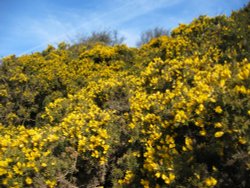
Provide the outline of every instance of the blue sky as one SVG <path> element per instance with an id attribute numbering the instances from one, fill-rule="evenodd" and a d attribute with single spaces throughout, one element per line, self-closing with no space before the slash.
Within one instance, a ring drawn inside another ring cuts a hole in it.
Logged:
<path id="1" fill-rule="evenodd" d="M 0 0 L 0 58 L 12 54 L 20 55 L 43 50 L 49 44 L 55 45 L 62 41 L 71 42 L 75 41 L 80 36 L 87 35 L 93 31 L 112 30 L 117 30 L 121 36 L 126 38 L 125 42 L 130 46 L 134 46 L 138 40 L 142 31 L 159 26 L 167 29 L 171 29 L 175 27 L 180 23 L 188 23 L 200 15 L 204 15 L 215 16 L 221 14 L 229 15 L 232 10 L 236 10 L 247 4 L 248 0 Z"/>

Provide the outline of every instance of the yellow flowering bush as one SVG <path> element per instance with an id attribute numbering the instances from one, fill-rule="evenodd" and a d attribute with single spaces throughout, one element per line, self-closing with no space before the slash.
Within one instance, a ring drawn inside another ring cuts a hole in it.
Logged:
<path id="1" fill-rule="evenodd" d="M 153 39 L 139 48 L 130 48 L 125 45 L 117 45 L 109 46 L 102 43 L 68 45 L 62 42 L 56 47 L 50 46 L 42 52 L 17 57 L 13 55 L 3 58 L 0 70 L 0 187 L 102 187 L 142 187 L 146 188 L 157 187 L 247 187 L 250 183 L 250 79 L 249 22 L 249 5 L 230 16 L 219 16 L 212 18 L 202 15 L 189 24 L 181 24 L 173 30 L 170 36 L 163 36 Z"/>
<path id="2" fill-rule="evenodd" d="M 45 186 L 49 180 L 51 188 L 57 185 L 62 185 L 67 182 L 65 174 L 72 173 L 76 170 L 74 166 L 70 166 L 76 161 L 77 155 L 69 146 L 65 148 L 65 153 L 57 151 L 64 140 L 61 136 L 59 140 L 58 127 L 48 127 L 28 129 L 23 126 L 19 126 L 17 127 L 11 126 L 7 129 L 1 126 L 1 137 L 3 140 L 0 145 L 0 163 L 1 185 L 8 187 L 12 187 Z"/>

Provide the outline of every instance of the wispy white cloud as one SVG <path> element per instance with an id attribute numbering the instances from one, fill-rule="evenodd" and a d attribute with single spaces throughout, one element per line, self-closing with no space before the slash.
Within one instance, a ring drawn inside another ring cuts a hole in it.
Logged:
<path id="1" fill-rule="evenodd" d="M 131 20 L 139 16 L 146 14 L 150 12 L 164 7 L 171 6 L 179 2 L 181 0 L 162 0 L 150 1 L 144 0 L 130 1 L 127 0 L 123 1 L 119 1 L 111 7 L 108 7 L 108 11 L 99 12 L 95 12 L 87 15 L 80 11 L 71 11 L 73 10 L 64 11 L 64 15 L 62 11 L 60 12 L 61 18 L 51 15 L 46 18 L 39 20 L 35 20 L 31 19 L 26 21 L 30 26 L 27 31 L 26 34 L 40 41 L 45 41 L 31 48 L 24 51 L 20 55 L 24 54 L 43 48 L 48 44 L 54 44 L 60 41 L 69 41 L 75 36 L 81 32 L 85 31 L 86 33 L 97 29 L 104 28 L 104 29 L 117 27 L 123 23 Z M 135 38 L 134 35 L 127 30 L 119 32 L 125 34 L 125 37 L 130 38 L 128 42 L 129 45 L 133 45 L 131 41 Z"/>
<path id="2" fill-rule="evenodd" d="M 97 7 L 88 9 L 88 6 L 82 5 L 82 7 L 58 7 L 48 10 L 46 16 L 37 18 L 27 18 L 21 21 L 22 25 L 17 27 L 16 30 L 25 39 L 33 41 L 34 46 L 23 51 L 20 55 L 43 49 L 49 44 L 55 44 L 61 41 L 71 42 L 77 35 L 87 34 L 93 31 L 109 29 L 118 29 L 120 33 L 127 38 L 126 43 L 131 46 L 134 46 L 139 37 L 141 31 L 155 26 L 161 26 L 165 23 L 168 29 L 176 26 L 181 22 L 187 23 L 201 14 L 212 14 L 220 9 L 216 9 L 216 5 L 223 5 L 222 7 L 227 6 L 227 1 L 216 2 L 217 0 L 204 1 L 200 2 L 200 0 L 191 0 L 187 2 L 186 0 L 113 0 L 111 1 L 100 1 Z M 159 20 L 156 19 L 156 14 L 159 14 Z"/>

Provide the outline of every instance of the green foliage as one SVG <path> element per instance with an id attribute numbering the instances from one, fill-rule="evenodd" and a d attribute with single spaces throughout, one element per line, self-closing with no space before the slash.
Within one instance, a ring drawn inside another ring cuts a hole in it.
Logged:
<path id="1" fill-rule="evenodd" d="M 130 48 L 119 43 L 119 37 L 108 32 L 94 33 L 81 43 L 74 45 L 60 43 L 57 48 L 50 46 L 42 52 L 19 57 L 11 56 L 3 58 L 0 68 L 0 187 L 136 187 L 248 187 L 250 178 L 250 92 L 249 9 L 249 5 L 229 16 L 219 16 L 212 18 L 201 16 L 189 24 L 182 24 L 171 32 L 170 36 L 162 35 L 163 30 L 153 30 L 140 48 Z"/>

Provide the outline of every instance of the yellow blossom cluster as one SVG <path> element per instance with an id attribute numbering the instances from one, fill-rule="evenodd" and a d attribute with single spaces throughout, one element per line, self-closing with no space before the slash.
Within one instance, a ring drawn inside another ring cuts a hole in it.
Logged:
<path id="1" fill-rule="evenodd" d="M 201 16 L 189 24 L 182 24 L 173 30 L 169 36 L 163 36 L 153 39 L 139 48 L 130 48 L 125 45 L 106 45 L 102 43 L 68 45 L 64 43 L 59 44 L 57 48 L 49 46 L 44 51 L 18 57 L 14 56 L 4 57 L 0 67 L 0 187 L 110 187 L 213 187 L 244 186 L 249 184 L 250 164 L 250 136 L 250 77 L 249 24 L 246 18 L 249 13 L 249 7 L 245 11 L 233 13 L 230 17 L 222 16 L 213 17 Z"/>
<path id="2" fill-rule="evenodd" d="M 58 127 L 45 127 L 41 129 L 37 128 L 28 129 L 23 126 L 16 127 L 12 126 L 7 129 L 1 126 L 1 137 L 3 138 L 3 142 L 0 143 L 0 168 L 1 184 L 10 187 L 24 187 L 31 186 L 38 183 L 46 185 L 46 181 L 54 182 L 52 187 L 55 187 L 57 181 L 56 177 L 60 171 L 68 169 L 67 165 L 62 165 L 64 161 L 60 159 L 53 156 L 53 151 L 58 144 L 59 136 Z M 43 182 L 37 182 L 38 178 L 42 179 L 38 180 Z M 59 168 L 58 164 L 63 166 Z M 47 180 L 42 178 L 45 178 L 46 176 Z"/>

